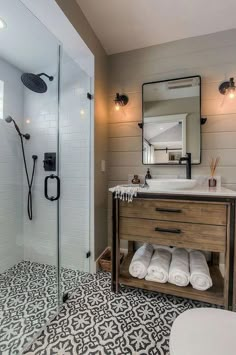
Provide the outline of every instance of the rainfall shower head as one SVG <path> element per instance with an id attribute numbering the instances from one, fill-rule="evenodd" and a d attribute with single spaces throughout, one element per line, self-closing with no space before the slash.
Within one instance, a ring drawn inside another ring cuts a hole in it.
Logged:
<path id="1" fill-rule="evenodd" d="M 34 92 L 39 93 L 45 93 L 47 90 L 47 85 L 43 79 L 42 80 L 41 76 L 45 76 L 50 80 L 48 81 L 53 81 L 53 76 L 50 76 L 44 73 L 37 74 L 29 73 L 23 73 L 21 77 L 21 80 L 24 85 L 29 89 Z"/>

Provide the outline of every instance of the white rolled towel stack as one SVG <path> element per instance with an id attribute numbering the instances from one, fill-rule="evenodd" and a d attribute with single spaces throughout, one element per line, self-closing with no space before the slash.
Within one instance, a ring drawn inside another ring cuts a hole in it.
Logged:
<path id="1" fill-rule="evenodd" d="M 189 261 L 189 254 L 187 250 L 182 248 L 174 248 L 172 252 L 172 260 L 170 265 L 169 276 L 169 282 L 178 286 L 186 286 L 188 285 L 190 280 Z"/>
<path id="2" fill-rule="evenodd" d="M 147 274 L 145 278 L 146 280 L 151 281 L 163 283 L 166 283 L 168 280 L 169 270 L 171 259 L 171 249 L 166 247 L 162 247 L 160 246 L 161 247 L 156 247 L 149 266 L 147 270 Z"/>
<path id="3" fill-rule="evenodd" d="M 150 244 L 146 243 L 136 251 L 133 257 L 129 267 L 129 272 L 132 276 L 137 278 L 142 279 L 146 276 L 148 267 L 150 263 L 153 252 L 153 246 Z"/>
<path id="4" fill-rule="evenodd" d="M 213 285 L 211 276 L 210 275 L 209 269 L 205 255 L 200 251 L 194 250 L 190 252 L 190 282 L 194 289 L 204 291 L 208 289 Z"/>

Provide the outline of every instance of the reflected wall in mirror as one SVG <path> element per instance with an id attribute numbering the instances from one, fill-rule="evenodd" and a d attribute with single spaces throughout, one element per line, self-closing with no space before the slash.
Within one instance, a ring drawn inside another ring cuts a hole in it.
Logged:
<path id="1" fill-rule="evenodd" d="M 143 163 L 148 165 L 155 164 L 168 165 L 179 164 L 180 157 L 184 156 L 187 152 L 192 154 L 192 164 L 199 164 L 201 159 L 201 76 L 192 76 L 183 78 L 154 82 L 143 84 L 143 149 Z"/>

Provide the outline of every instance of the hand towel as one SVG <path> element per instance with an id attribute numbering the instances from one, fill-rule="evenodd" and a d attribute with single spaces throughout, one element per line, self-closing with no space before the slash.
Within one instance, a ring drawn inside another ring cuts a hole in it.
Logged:
<path id="1" fill-rule="evenodd" d="M 172 252 L 172 260 L 170 265 L 169 274 L 169 282 L 178 286 L 187 286 L 189 283 L 190 278 L 189 265 L 189 254 L 187 250 L 182 248 L 174 248 Z"/>
<path id="2" fill-rule="evenodd" d="M 208 289 L 213 285 L 205 255 L 200 251 L 195 250 L 190 252 L 190 283 L 192 284 L 193 288 L 199 290 L 204 291 Z"/>
<path id="3" fill-rule="evenodd" d="M 129 267 L 129 273 L 134 277 L 141 279 L 145 277 L 147 273 L 147 269 L 150 263 L 153 252 L 153 248 L 151 244 L 146 243 L 136 251 L 133 257 Z"/>
<path id="4" fill-rule="evenodd" d="M 169 270 L 171 259 L 171 250 L 167 248 L 159 246 L 156 246 L 155 250 L 153 255 L 149 266 L 147 270 L 147 274 L 145 278 L 145 279 L 149 281 L 153 281 L 162 283 L 166 283 L 168 280 Z"/>
<path id="5" fill-rule="evenodd" d="M 115 198 L 118 199 L 129 202 L 132 202 L 134 196 L 135 197 L 136 197 L 141 188 L 139 186 L 119 185 L 115 187 L 109 189 L 109 191 L 113 193 L 115 192 Z"/>

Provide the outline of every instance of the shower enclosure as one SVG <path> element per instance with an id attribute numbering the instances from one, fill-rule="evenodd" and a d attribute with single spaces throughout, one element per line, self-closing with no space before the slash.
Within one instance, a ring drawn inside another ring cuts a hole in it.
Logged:
<path id="1" fill-rule="evenodd" d="M 91 78 L 64 50 L 59 42 L 19 0 L 3 0 L 1 3 L 0 16 L 7 25 L 0 33 L 0 354 L 20 354 L 35 337 L 42 328 L 57 312 L 62 303 L 80 284 L 81 272 L 90 272 L 90 244 L 91 126 Z"/>

